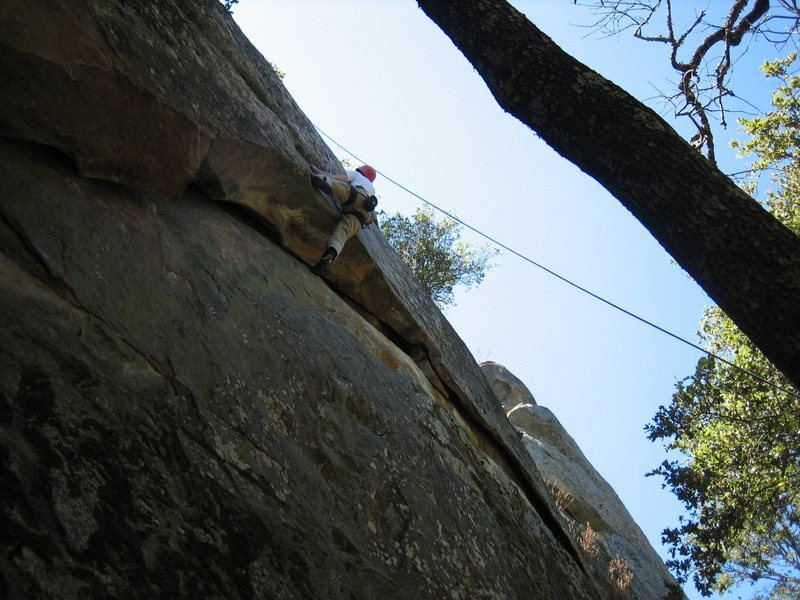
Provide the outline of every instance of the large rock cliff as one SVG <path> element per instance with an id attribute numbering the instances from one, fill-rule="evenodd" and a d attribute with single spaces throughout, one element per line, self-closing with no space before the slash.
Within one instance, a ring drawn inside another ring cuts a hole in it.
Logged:
<path id="1" fill-rule="evenodd" d="M 447 598 L 629 598 L 608 576 L 608 565 L 583 551 L 564 522 L 526 448 L 467 349 L 376 230 L 365 230 L 351 241 L 324 281 L 306 267 L 316 258 L 338 215 L 308 184 L 308 165 L 330 163 L 334 158 L 272 70 L 215 0 L 3 0 L 0 4 L 0 494 L 0 595 L 9 598 Z M 671 591 L 660 586 L 641 598 L 664 598 Z"/>
<path id="2" fill-rule="evenodd" d="M 512 424 L 521 432 L 524 444 L 575 538 L 586 552 L 602 556 L 602 561 L 614 566 L 614 578 L 637 598 L 661 597 L 660 589 L 665 595 L 676 586 L 674 580 L 664 569 L 663 563 L 612 488 L 593 467 L 573 439 L 550 410 L 537 404 L 532 394 L 525 384 L 501 365 L 491 362 L 482 362 L 480 366 Z"/>

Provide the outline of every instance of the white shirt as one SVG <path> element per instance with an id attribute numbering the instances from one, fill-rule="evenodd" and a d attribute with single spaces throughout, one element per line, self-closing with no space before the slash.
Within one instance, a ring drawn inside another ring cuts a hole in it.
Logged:
<path id="1" fill-rule="evenodd" d="M 375 190 L 369 179 L 359 172 L 347 170 L 346 174 L 351 184 L 355 187 L 363 189 L 367 196 L 375 195 Z"/>

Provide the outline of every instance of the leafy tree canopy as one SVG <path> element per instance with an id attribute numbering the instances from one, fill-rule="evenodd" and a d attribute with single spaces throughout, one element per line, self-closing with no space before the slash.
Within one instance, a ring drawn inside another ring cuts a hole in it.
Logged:
<path id="1" fill-rule="evenodd" d="M 381 220 L 380 227 L 392 248 L 410 267 L 422 286 L 441 309 L 454 304 L 453 288 L 459 284 L 469 288 L 481 283 L 487 270 L 492 266 L 488 263 L 499 252 L 487 246 L 474 247 L 460 240 L 462 226 L 456 221 L 447 217 L 437 222 L 432 209 L 420 206 L 410 218 L 397 213 Z"/>
<path id="2" fill-rule="evenodd" d="M 678 527 L 664 530 L 664 541 L 672 545 L 669 565 L 682 582 L 691 576 L 700 592 L 722 591 L 748 581 L 766 585 L 767 590 L 755 597 L 779 600 L 800 597 L 800 398 L 797 391 L 718 307 L 709 307 L 701 324 L 701 340 L 709 351 L 789 391 L 783 392 L 713 358 L 701 358 L 693 375 L 680 383 L 669 407 L 662 406 L 647 429 L 650 440 L 667 440 L 666 448 L 683 454 L 681 459 L 665 461 L 650 474 L 659 475 L 685 505 L 689 516 L 681 519 Z M 765 206 L 789 227 L 800 234 L 800 139 L 800 78 L 789 72 L 796 55 L 792 54 L 786 59 L 765 64 L 764 72 L 780 82 L 773 96 L 773 109 L 762 117 L 740 121 L 751 140 L 739 146 L 743 154 L 755 153 L 754 178 L 748 185 L 754 191 L 758 175 L 770 174 Z"/>

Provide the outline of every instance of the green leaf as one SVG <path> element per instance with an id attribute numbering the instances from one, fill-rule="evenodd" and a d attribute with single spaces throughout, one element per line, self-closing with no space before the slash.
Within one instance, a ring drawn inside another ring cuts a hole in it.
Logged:
<path id="1" fill-rule="evenodd" d="M 488 246 L 476 247 L 460 241 L 461 225 L 453 219 L 436 220 L 432 209 L 420 206 L 410 218 L 398 213 L 380 220 L 380 228 L 392 248 L 409 266 L 425 290 L 441 309 L 454 304 L 454 287 L 460 285 L 468 289 L 478 285 L 483 281 L 486 271 L 492 266 L 489 261 L 500 252 Z"/>

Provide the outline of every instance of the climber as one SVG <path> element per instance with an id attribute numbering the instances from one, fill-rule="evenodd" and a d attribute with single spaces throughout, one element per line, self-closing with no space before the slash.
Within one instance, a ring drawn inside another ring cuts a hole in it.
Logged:
<path id="1" fill-rule="evenodd" d="M 311 184 L 315 188 L 332 195 L 342 216 L 328 241 L 324 253 L 312 270 L 315 274 L 320 275 L 324 273 L 336 257 L 340 254 L 345 243 L 358 232 L 360 228 L 365 227 L 372 223 L 377 202 L 373 185 L 376 175 L 375 169 L 368 165 L 364 165 L 353 171 L 347 170 L 344 175 L 334 175 L 323 172 L 312 166 Z"/>

